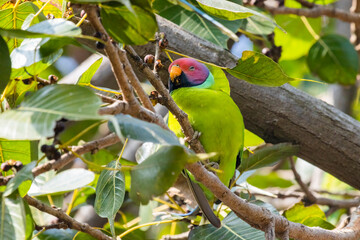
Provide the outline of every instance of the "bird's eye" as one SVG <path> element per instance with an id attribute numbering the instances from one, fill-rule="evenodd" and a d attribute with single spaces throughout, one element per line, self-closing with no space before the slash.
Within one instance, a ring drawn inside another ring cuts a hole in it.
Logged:
<path id="1" fill-rule="evenodd" d="M 195 70 L 195 67 L 194 66 L 190 66 L 189 69 L 191 71 Z"/>

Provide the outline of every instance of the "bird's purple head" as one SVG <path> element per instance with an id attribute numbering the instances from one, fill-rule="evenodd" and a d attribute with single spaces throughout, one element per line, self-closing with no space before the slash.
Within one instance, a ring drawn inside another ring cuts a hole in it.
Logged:
<path id="1" fill-rule="evenodd" d="M 197 86 L 205 82 L 208 77 L 210 72 L 208 68 L 203 64 L 193 59 L 189 58 L 181 58 L 176 60 L 170 65 L 168 70 L 170 74 L 169 85 L 169 91 L 171 92 L 176 89 L 183 87 L 188 87 Z"/>

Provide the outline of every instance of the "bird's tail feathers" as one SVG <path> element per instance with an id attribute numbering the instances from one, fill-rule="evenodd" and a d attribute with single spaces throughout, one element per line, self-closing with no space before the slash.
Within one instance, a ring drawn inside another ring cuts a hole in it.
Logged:
<path id="1" fill-rule="evenodd" d="M 221 227 L 221 222 L 219 218 L 215 215 L 202 189 L 198 184 L 191 180 L 186 170 L 184 172 L 185 177 L 190 188 L 199 206 L 199 207 L 205 216 L 214 227 L 219 228 Z"/>

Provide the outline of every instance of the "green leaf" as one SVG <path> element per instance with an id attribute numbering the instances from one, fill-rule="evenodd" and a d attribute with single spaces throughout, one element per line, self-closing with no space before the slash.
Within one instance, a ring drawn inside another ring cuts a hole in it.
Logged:
<path id="1" fill-rule="evenodd" d="M 29 218 L 26 218 L 26 212 L 25 212 L 23 200 L 19 196 L 15 198 L 10 198 L 0 197 L 1 201 L 0 212 L 0 239 L 13 240 L 23 239 L 27 236 L 26 229 L 27 221 L 29 221 Z"/>
<path id="2" fill-rule="evenodd" d="M 121 132 L 124 137 L 145 142 L 150 142 L 162 144 L 167 145 L 180 145 L 178 138 L 174 134 L 173 132 L 166 130 L 155 124 L 140 120 L 127 115 L 119 114 L 115 116 L 118 124 L 121 130 Z M 113 127 L 114 126 L 110 125 L 110 130 L 114 131 Z"/>
<path id="3" fill-rule="evenodd" d="M 3 38 L 0 35 L 0 57 L 1 55 L 0 62 L 0 67 L 1 65 L 0 72 L 0 77 L 1 75 L 0 84 L 0 93 L 2 93 L 7 85 L 10 78 L 11 72 L 11 60 L 9 54 L 9 50 L 7 45 Z"/>
<path id="4" fill-rule="evenodd" d="M 266 21 L 270 22 L 274 25 L 276 25 L 276 23 L 268 17 L 254 10 L 245 7 L 236 3 L 225 0 L 196 0 L 203 9 L 207 12 L 214 16 L 224 19 L 232 21 L 235 20 L 247 18 L 254 15 L 260 17 L 264 23 Z"/>
<path id="5" fill-rule="evenodd" d="M 148 203 L 152 196 L 157 196 L 162 194 L 173 185 L 180 173 L 187 163 L 194 160 L 194 156 L 189 154 L 186 149 L 180 146 L 163 146 L 157 151 L 140 164 L 134 167 L 131 171 L 131 184 L 130 197 L 135 201 L 144 204 Z"/>
<path id="6" fill-rule="evenodd" d="M 95 203 L 94 207 L 97 214 L 102 217 L 111 218 L 115 216 L 117 212 L 120 208 L 123 202 L 125 193 L 125 181 L 124 176 L 120 169 L 121 169 L 121 165 L 117 161 L 113 161 L 107 165 L 107 167 L 116 169 L 120 170 L 103 170 L 100 175 L 96 188 L 96 196 Z"/>
<path id="7" fill-rule="evenodd" d="M 238 217 L 236 215 L 234 212 L 231 212 L 223 219 L 221 228 L 216 228 L 209 224 L 203 225 L 193 228 L 190 232 L 189 236 L 189 240 L 217 239 L 218 240 L 237 239 L 246 240 L 261 239 L 265 239 L 263 232 L 252 227 Z"/>
<path id="8" fill-rule="evenodd" d="M 85 72 L 81 75 L 76 83 L 76 84 L 81 85 L 86 85 L 90 84 L 90 82 L 92 78 L 100 66 L 102 62 L 103 58 L 100 58 L 94 62 Z"/>
<path id="9" fill-rule="evenodd" d="M 139 45 L 146 44 L 149 40 L 154 38 L 154 35 L 157 30 L 157 24 L 155 16 L 150 5 L 148 1 L 138 0 L 132 0 L 132 8 L 134 11 L 129 10 L 127 6 L 120 3 L 113 2 L 101 5 L 101 15 L 102 23 L 105 28 L 111 37 L 115 40 L 119 42 L 124 44 L 135 45 Z M 115 21 L 119 24 L 114 24 Z"/>
<path id="10" fill-rule="evenodd" d="M 275 27 L 275 25 L 271 22 L 267 21 L 263 21 L 263 18 L 255 15 L 251 16 L 251 17 L 244 19 L 241 20 L 241 24 L 240 28 L 247 32 L 258 35 L 266 35 L 270 34 L 274 31 Z"/>
<path id="11" fill-rule="evenodd" d="M 7 29 L 20 29 L 28 15 L 32 13 L 34 14 L 38 12 L 39 8 L 34 4 L 31 2 L 25 2 L 23 3 L 18 5 L 17 7 L 13 8 L 8 8 L 0 11 L 0 16 L 2 16 L 0 20 L 0 28 Z M 21 39 L 13 38 L 5 38 L 6 43 L 7 42 L 9 49 L 10 52 L 21 44 Z M 44 15 L 42 13 L 32 21 L 34 22 L 32 23 L 38 23 L 38 22 L 46 19 Z M 2 32 L 0 32 L 0 35 L 4 36 Z"/>
<path id="12" fill-rule="evenodd" d="M 71 22 L 63 19 L 49 19 L 51 20 L 44 21 L 30 27 L 27 31 L 19 30 L 11 30 L 7 31 L 1 30 L 9 35 L 14 35 L 28 38 L 29 35 L 33 37 L 48 37 L 48 36 L 60 38 L 61 39 L 42 39 L 38 38 L 32 39 L 25 39 L 21 45 L 12 52 L 11 56 L 13 72 L 12 73 L 11 78 L 29 77 L 38 74 L 52 64 L 61 55 L 63 46 L 70 43 L 77 44 L 76 40 L 72 37 L 81 37 L 81 29 Z"/>
<path id="13" fill-rule="evenodd" d="M 229 37 L 221 32 L 217 27 L 208 20 L 204 19 L 195 12 L 187 10 L 179 5 L 174 4 L 166 0 L 155 0 L 152 7 L 156 10 L 159 15 L 167 19 L 180 26 L 184 29 L 194 34 L 215 44 L 224 48 L 227 48 L 227 41 Z M 213 18 L 222 24 L 230 30 L 236 32 L 241 24 L 241 20 L 233 21 L 229 21 L 214 17 Z"/>
<path id="14" fill-rule="evenodd" d="M 275 172 L 272 172 L 267 175 L 255 175 L 248 177 L 247 182 L 252 185 L 258 188 L 264 189 L 267 188 L 272 187 L 287 188 L 293 185 L 293 183 L 289 180 L 284 179 L 278 176 L 279 175 Z"/>
<path id="15" fill-rule="evenodd" d="M 125 194 L 125 181 L 124 174 L 120 171 L 121 167 L 120 163 L 118 161 L 114 161 L 106 165 L 111 168 L 120 169 L 118 170 L 103 170 L 100 175 L 96 188 L 96 195 L 94 207 L 96 212 L 99 216 L 108 218 L 111 229 L 111 232 L 114 238 L 115 236 L 114 219 L 123 202 Z"/>
<path id="16" fill-rule="evenodd" d="M 91 171 L 86 170 L 81 168 L 75 168 L 63 171 L 57 174 L 52 178 L 42 184 L 36 181 L 34 181 L 27 195 L 33 196 L 37 196 L 51 194 L 62 194 L 85 186 L 93 181 L 96 175 Z"/>
<path id="17" fill-rule="evenodd" d="M 347 38 L 342 36 L 333 34 L 329 34 L 322 37 L 312 46 L 309 52 L 307 59 L 307 63 L 310 69 L 313 73 L 318 75 L 323 81 L 330 83 L 338 83 L 346 85 L 353 84 L 356 82 L 356 76 L 358 72 L 359 68 L 359 61 L 357 52 L 354 47 Z"/>
<path id="18" fill-rule="evenodd" d="M 296 204 L 291 208 L 285 211 L 283 215 L 290 221 L 304 224 L 304 225 L 313 227 L 316 226 L 331 230 L 335 228 L 332 224 L 326 221 L 326 217 L 324 212 L 320 209 L 318 205 L 312 205 L 307 207 L 306 208 L 302 202 Z"/>
<path id="19" fill-rule="evenodd" d="M 26 164 L 38 159 L 38 141 L 20 141 L 8 140 L 0 139 L 0 150 L 1 162 L 4 162 L 11 159 L 15 160 L 20 161 L 24 164 Z"/>
<path id="20" fill-rule="evenodd" d="M 254 151 L 254 154 L 249 155 L 249 157 L 242 160 L 239 170 L 241 172 L 252 170 L 271 165 L 284 158 L 296 155 L 299 150 L 299 145 L 293 145 L 290 143 L 281 143 L 275 145 L 263 147 Z"/>
<path id="21" fill-rule="evenodd" d="M 98 116 L 97 111 L 101 104 L 101 100 L 89 89 L 74 85 L 51 85 L 41 89 L 23 101 L 18 109 L 6 111 L 0 115 L 0 125 L 3 129 L 0 133 L 0 138 L 13 139 L 39 139 L 42 137 L 48 137 L 53 135 L 53 129 L 55 126 L 55 121 L 64 117 L 71 120 L 104 119 L 104 117 Z"/>
<path id="22" fill-rule="evenodd" d="M 285 29 L 287 33 L 285 33 L 278 29 L 275 29 L 274 34 L 275 32 L 274 40 L 276 45 L 282 47 L 281 60 L 294 60 L 299 58 L 307 54 L 311 46 L 315 41 L 313 36 L 309 32 L 306 28 L 300 17 L 293 15 L 286 14 L 288 15 L 275 15 L 275 21 Z M 307 18 L 308 21 L 315 33 L 319 34 L 321 30 L 321 18 Z"/>
<path id="23" fill-rule="evenodd" d="M 31 182 L 34 178 L 33 173 L 32 175 L 32 170 L 36 165 L 36 161 L 35 161 L 26 165 L 17 173 L 15 175 L 8 183 L 6 187 L 6 189 L 3 194 L 4 197 L 6 197 L 13 193 L 19 187 L 21 183 L 27 180 L 31 180 Z"/>
<path id="24" fill-rule="evenodd" d="M 6 99 L 10 106 L 10 108 L 15 108 L 21 104 L 21 103 L 24 99 L 26 93 L 29 92 L 33 92 L 37 90 L 37 80 L 36 82 L 33 78 L 29 78 L 25 80 L 27 81 L 21 81 L 18 79 L 11 79 L 7 87 L 6 94 L 5 92 Z"/>
<path id="25" fill-rule="evenodd" d="M 246 81 L 250 83 L 262 86 L 273 87 L 280 86 L 291 81 L 295 80 L 285 74 L 278 64 L 271 59 L 264 55 L 256 52 L 250 51 L 244 51 L 241 58 L 238 61 L 238 65 L 231 69 L 227 68 L 226 71 L 232 75 L 238 78 Z"/>
<path id="26" fill-rule="evenodd" d="M 40 73 L 52 64 L 62 55 L 63 51 L 62 49 L 59 49 L 55 52 L 43 58 L 40 53 L 40 47 L 44 40 L 37 38 L 33 39 L 25 39 L 19 47 L 14 49 L 10 55 L 11 59 L 12 65 L 11 79 L 18 78 L 27 78 L 38 75 Z"/>

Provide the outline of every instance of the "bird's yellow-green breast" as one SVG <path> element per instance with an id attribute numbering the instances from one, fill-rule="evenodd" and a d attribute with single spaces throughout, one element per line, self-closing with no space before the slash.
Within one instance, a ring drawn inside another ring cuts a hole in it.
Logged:
<path id="1" fill-rule="evenodd" d="M 207 153 L 214 152 L 218 154 L 212 161 L 218 162 L 220 172 L 217 174 L 222 182 L 227 186 L 234 173 L 237 156 L 243 147 L 244 129 L 243 119 L 239 109 L 230 96 L 224 92 L 215 90 L 190 87 L 175 89 L 171 94 L 174 100 L 181 109 L 188 114 L 190 122 L 195 130 L 201 133 L 199 140 L 201 141 Z M 182 137 L 183 135 L 179 124 L 171 113 L 169 116 L 169 127 L 177 136 Z"/>

